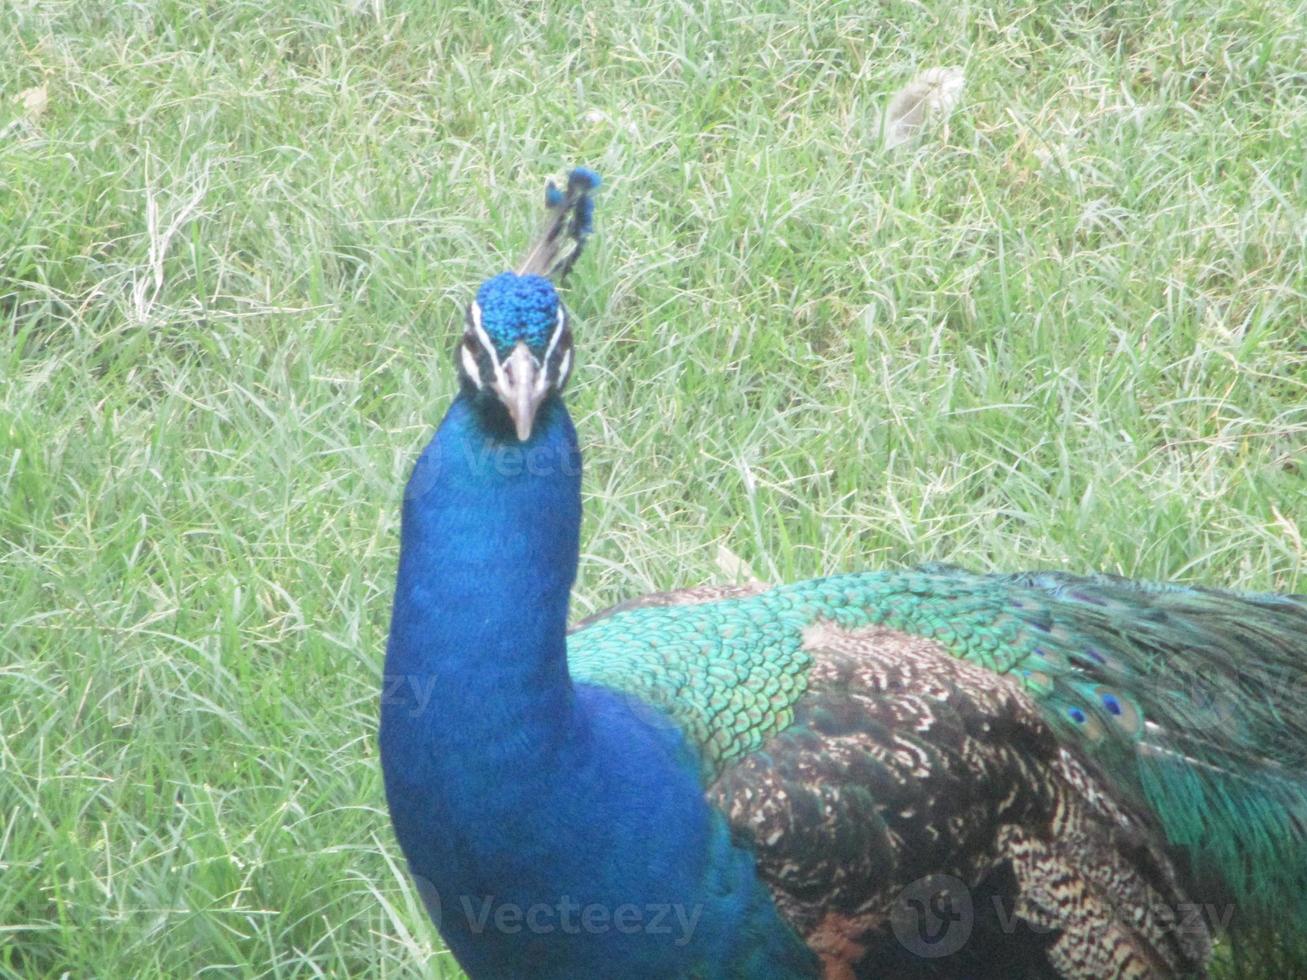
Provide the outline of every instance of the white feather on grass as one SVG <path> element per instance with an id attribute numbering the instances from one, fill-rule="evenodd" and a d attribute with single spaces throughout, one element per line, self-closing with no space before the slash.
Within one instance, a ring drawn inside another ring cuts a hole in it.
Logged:
<path id="1" fill-rule="evenodd" d="M 958 105 L 965 83 L 964 70 L 960 67 L 931 67 L 920 73 L 890 98 L 884 112 L 881 125 L 881 135 L 885 149 L 890 149 L 909 141 L 919 134 L 925 124 L 946 117 Z"/>

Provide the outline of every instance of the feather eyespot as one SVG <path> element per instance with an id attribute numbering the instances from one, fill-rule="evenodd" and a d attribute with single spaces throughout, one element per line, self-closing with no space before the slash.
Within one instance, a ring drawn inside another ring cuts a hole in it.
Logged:
<path id="1" fill-rule="evenodd" d="M 1137 734 L 1143 730 L 1143 720 L 1139 709 L 1128 696 L 1124 696 L 1106 687 L 1098 687 L 1094 692 L 1106 711 L 1110 714 L 1119 730 L 1132 735 Z"/>

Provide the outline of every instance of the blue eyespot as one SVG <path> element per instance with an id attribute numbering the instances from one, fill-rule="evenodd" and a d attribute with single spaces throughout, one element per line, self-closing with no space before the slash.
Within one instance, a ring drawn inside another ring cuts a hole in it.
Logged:
<path id="1" fill-rule="evenodd" d="M 1086 716 L 1083 710 L 1077 707 L 1072 707 L 1067 710 L 1067 714 L 1072 720 L 1078 724 L 1083 724 L 1087 721 Z"/>
<path id="2" fill-rule="evenodd" d="M 1101 699 L 1104 706 L 1112 715 L 1119 716 L 1124 712 L 1121 703 L 1115 695 L 1108 693 L 1102 693 Z"/>

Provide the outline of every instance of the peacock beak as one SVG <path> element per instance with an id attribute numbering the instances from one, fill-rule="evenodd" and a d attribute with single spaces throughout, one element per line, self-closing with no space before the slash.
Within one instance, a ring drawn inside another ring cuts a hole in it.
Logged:
<path id="1" fill-rule="evenodd" d="M 518 440 L 524 442 L 530 437 L 536 413 L 547 392 L 547 379 L 545 373 L 525 342 L 519 342 L 508 357 L 499 365 L 494 385 L 494 391 L 506 408 L 514 424 Z"/>

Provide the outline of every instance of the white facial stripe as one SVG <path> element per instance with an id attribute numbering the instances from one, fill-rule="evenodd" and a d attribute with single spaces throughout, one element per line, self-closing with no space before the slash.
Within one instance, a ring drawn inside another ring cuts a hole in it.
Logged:
<path id="1" fill-rule="evenodd" d="M 496 383 L 503 384 L 504 374 L 495 346 L 482 325 L 482 312 L 479 302 L 473 300 L 469 307 L 472 330 L 474 335 L 488 355 L 495 375 Z M 465 369 L 479 387 L 483 387 L 484 383 L 477 365 L 475 356 L 463 347 L 462 359 Z"/>
<path id="2" fill-rule="evenodd" d="M 572 350 L 569 348 L 563 355 L 559 365 L 558 376 L 556 382 L 559 387 L 566 381 L 570 373 L 572 358 Z"/>
<path id="3" fill-rule="evenodd" d="M 504 379 L 503 369 L 498 354 L 492 341 L 482 326 L 479 305 L 474 302 L 472 306 L 473 311 L 473 327 L 474 333 L 480 343 L 489 356 L 496 382 L 502 384 Z"/>
<path id="4" fill-rule="evenodd" d="M 499 360 L 494 345 L 482 325 L 481 310 L 479 304 L 474 300 L 470 307 L 472 314 L 472 325 L 475 336 L 490 356 L 494 365 L 498 370 Z"/>
<path id="5" fill-rule="evenodd" d="M 464 345 L 460 345 L 461 358 L 463 367 L 465 371 L 477 387 L 481 388 L 483 384 L 476 358 L 471 351 Z"/>
<path id="6" fill-rule="evenodd" d="M 544 356 L 543 362 L 547 365 L 550 361 L 556 347 L 564 332 L 566 323 L 566 317 L 564 309 L 560 301 L 557 310 L 556 325 L 551 337 Z"/>
<path id="7" fill-rule="evenodd" d="M 475 335 L 492 360 L 496 367 L 498 367 L 499 359 L 495 348 L 491 340 L 488 335 L 479 325 L 474 325 L 474 331 Z"/>

